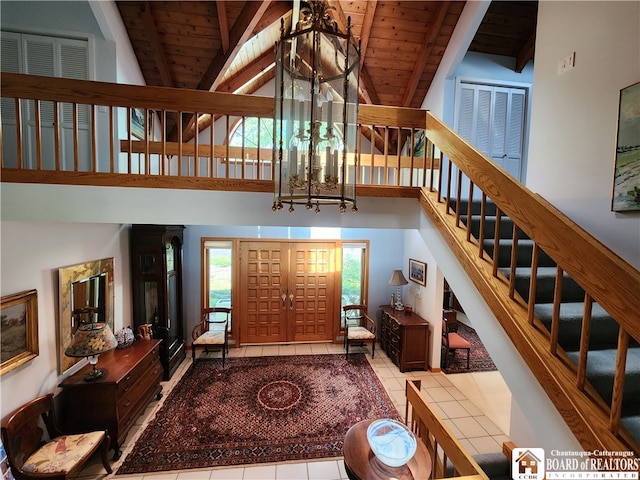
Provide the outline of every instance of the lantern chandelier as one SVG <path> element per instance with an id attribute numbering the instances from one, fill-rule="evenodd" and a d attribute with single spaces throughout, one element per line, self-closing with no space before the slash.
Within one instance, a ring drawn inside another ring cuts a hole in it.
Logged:
<path id="1" fill-rule="evenodd" d="M 283 20 L 281 24 L 281 37 L 276 46 L 276 78 L 275 135 L 277 148 L 274 179 L 275 186 L 273 211 L 280 211 L 287 203 L 289 212 L 294 212 L 294 205 L 305 205 L 306 209 L 319 213 L 321 205 L 337 205 L 341 214 L 351 205 L 352 213 L 357 211 L 356 200 L 358 87 L 360 54 L 359 48 L 351 38 L 351 26 L 349 18 L 346 33 L 341 33 L 330 13 L 335 9 L 320 0 L 302 3 L 299 21 L 286 35 Z"/>

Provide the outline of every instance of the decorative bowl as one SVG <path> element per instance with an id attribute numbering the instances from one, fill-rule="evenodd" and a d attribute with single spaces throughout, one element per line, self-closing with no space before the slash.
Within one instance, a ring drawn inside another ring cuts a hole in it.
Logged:
<path id="1" fill-rule="evenodd" d="M 377 458 L 386 465 L 392 467 L 398 467 L 404 465 L 412 458 L 416 451 L 417 447 L 417 442 L 415 436 L 408 427 L 401 423 L 390 419 L 380 419 L 371 423 L 367 429 L 367 439 L 371 449 Z"/>

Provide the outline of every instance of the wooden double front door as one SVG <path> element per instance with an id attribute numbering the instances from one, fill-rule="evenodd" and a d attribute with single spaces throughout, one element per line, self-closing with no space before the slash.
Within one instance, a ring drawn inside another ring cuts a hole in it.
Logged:
<path id="1" fill-rule="evenodd" d="M 240 280 L 242 296 L 241 303 L 240 343 L 245 344 L 289 342 L 329 341 L 333 339 L 333 331 L 339 318 L 335 310 L 336 290 L 340 276 L 336 271 L 336 256 L 337 246 L 335 242 L 267 241 L 241 241 L 241 267 Z"/>

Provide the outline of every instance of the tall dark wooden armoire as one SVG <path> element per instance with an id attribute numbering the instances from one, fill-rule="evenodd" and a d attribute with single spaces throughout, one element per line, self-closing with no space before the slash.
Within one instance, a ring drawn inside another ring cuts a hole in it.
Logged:
<path id="1" fill-rule="evenodd" d="M 183 293 L 183 276 L 182 251 L 184 226 L 154 225 L 133 225 L 131 233 L 132 284 L 133 318 L 136 332 L 140 325 L 151 324 L 154 338 L 162 339 L 160 347 L 160 358 L 164 371 L 163 379 L 168 381 L 185 356 Z"/>

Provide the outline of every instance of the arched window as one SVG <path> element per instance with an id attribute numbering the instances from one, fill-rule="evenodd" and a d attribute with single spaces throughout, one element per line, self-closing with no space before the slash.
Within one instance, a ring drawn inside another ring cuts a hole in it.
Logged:
<path id="1" fill-rule="evenodd" d="M 274 138 L 274 122 L 272 118 L 263 118 L 249 117 L 244 118 L 237 122 L 230 135 L 229 145 L 232 146 L 250 148 L 273 148 Z"/>

